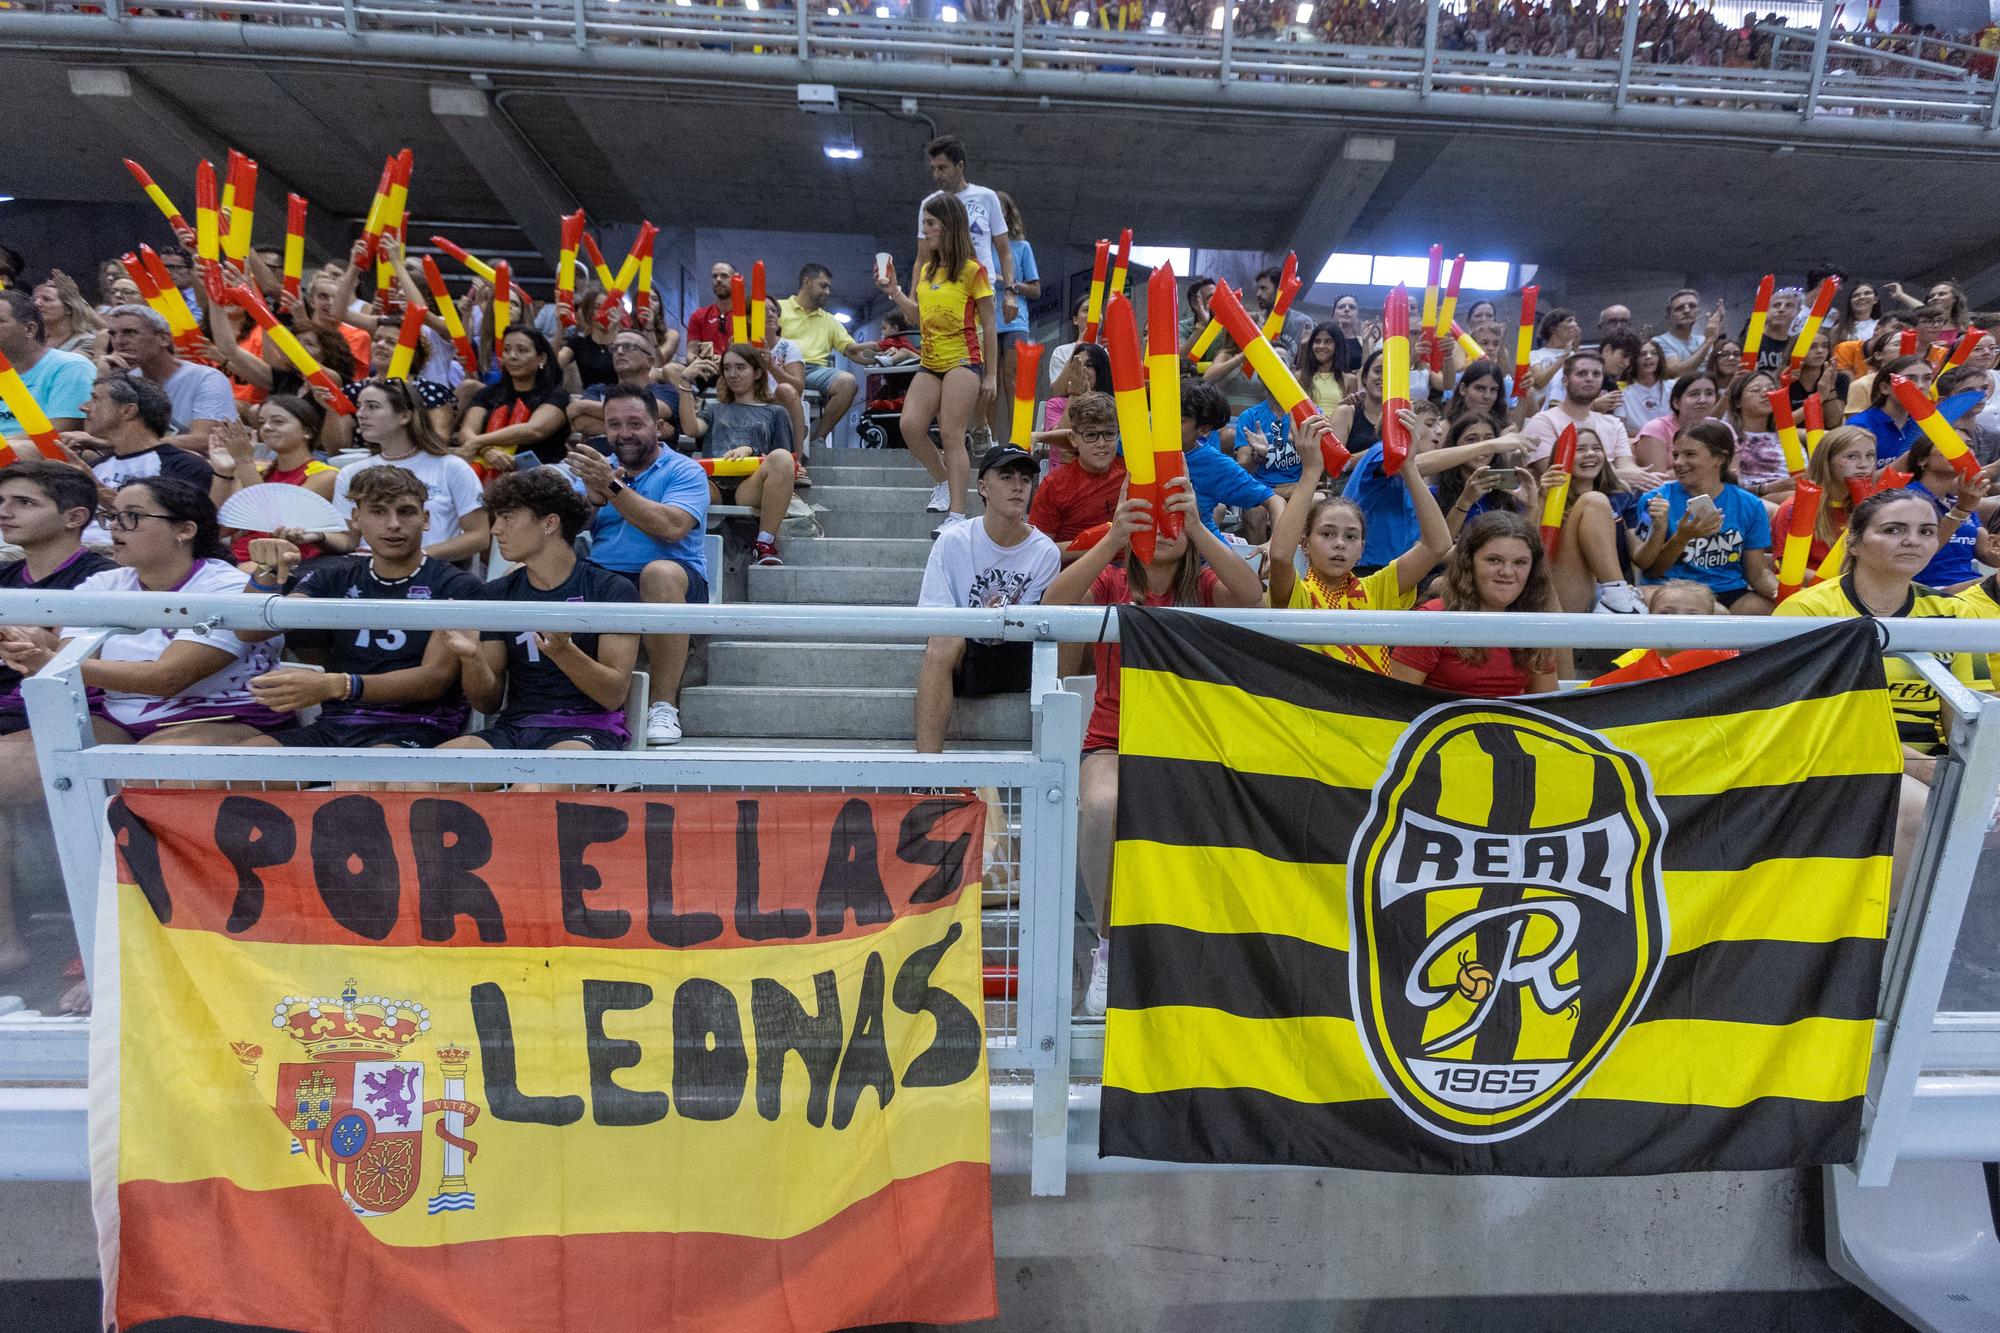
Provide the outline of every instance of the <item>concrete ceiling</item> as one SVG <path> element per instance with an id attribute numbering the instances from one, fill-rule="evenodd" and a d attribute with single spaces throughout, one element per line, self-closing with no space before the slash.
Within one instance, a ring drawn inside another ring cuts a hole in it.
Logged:
<path id="1" fill-rule="evenodd" d="M 130 204 L 138 195 L 118 159 L 136 156 L 191 210 L 193 153 L 135 133 L 133 111 L 174 120 L 218 156 L 227 138 L 310 195 L 316 214 L 351 225 L 365 211 L 384 153 L 406 144 L 414 150 L 416 229 L 471 228 L 492 247 L 534 248 L 526 238 L 553 224 L 522 201 L 574 197 L 602 224 L 629 224 L 644 216 L 674 228 L 850 234 L 857 249 L 907 250 L 927 178 L 921 151 L 932 121 L 968 140 L 975 179 L 1011 191 L 1022 206 L 1046 268 L 1084 263 L 1091 241 L 1129 224 L 1143 241 L 1230 250 L 1279 249 L 1310 220 L 1301 215 L 1354 132 L 1393 141 L 1393 159 L 1363 177 L 1362 198 L 1337 201 L 1354 220 L 1338 248 L 1414 254 L 1435 239 L 1474 255 L 1540 264 L 1551 276 L 1589 290 L 1627 273 L 1739 276 L 1832 264 L 1866 276 L 1917 279 L 1957 267 L 2000 290 L 2000 250 L 1994 253 L 2000 177 L 1910 153 L 1861 155 L 1591 133 L 1556 137 L 1427 124 L 1349 126 L 1335 117 L 1252 117 L 1068 106 L 1052 108 L 926 95 L 915 118 L 901 117 L 897 97 L 850 99 L 841 115 L 805 115 L 787 91 L 732 85 L 556 86 L 545 78 L 476 89 L 462 77 L 157 57 L 122 65 L 143 96 L 134 103 L 74 94 L 66 64 L 39 56 L 0 57 L 0 81 L 11 103 L 45 108 L 35 133 L 0 138 L 0 190 L 24 201 Z M 440 84 L 484 118 L 448 124 L 433 93 Z M 821 146 L 849 136 L 865 155 L 859 163 L 828 160 Z M 259 234 L 273 234 L 281 212 L 266 194 Z"/>

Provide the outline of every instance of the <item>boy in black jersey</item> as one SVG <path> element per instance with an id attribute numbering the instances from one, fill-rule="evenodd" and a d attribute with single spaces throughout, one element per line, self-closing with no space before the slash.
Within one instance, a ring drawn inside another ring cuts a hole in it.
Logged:
<path id="1" fill-rule="evenodd" d="M 321 711 L 315 723 L 272 733 L 249 733 L 226 740 L 204 734 L 197 743 L 353 748 L 432 748 L 460 734 L 469 712 L 457 685 L 458 661 L 440 637 L 426 631 L 367 629 L 290 632 L 287 645 L 324 661 L 324 672 L 285 666 L 252 679 L 250 686 L 258 701 L 280 712 L 298 712 L 317 704 Z M 478 599 L 484 586 L 474 577 L 423 553 L 428 486 L 410 470 L 386 464 L 357 471 L 348 494 L 355 507 L 354 520 L 369 553 L 328 557 L 310 562 L 292 579 L 300 554 L 297 545 L 280 538 L 257 538 L 250 543 L 251 576 L 245 591 L 266 594 L 284 589 L 294 597 L 393 600 Z M 270 637 L 245 631 L 246 640 Z"/>
<path id="2" fill-rule="evenodd" d="M 0 588 L 19 590 L 71 590 L 92 574 L 115 567 L 110 559 L 81 546 L 81 535 L 95 515 L 99 496 L 93 477 L 76 467 L 47 460 L 28 460 L 0 469 L 0 536 L 23 551 L 24 559 L 0 562 Z M 0 734 L 10 734 L 27 728 L 25 707 L 20 690 L 21 675 L 0 661 Z M 44 638 L 53 643 L 52 631 L 0 627 L 0 639 Z"/>
<path id="3" fill-rule="evenodd" d="M 448 742 L 447 748 L 620 750 L 629 738 L 623 714 L 638 646 L 637 634 L 488 631 L 482 634 L 454 630 L 441 633 L 459 659 L 464 690 L 473 705 L 493 719 L 486 730 Z M 485 585 L 484 598 L 497 601 L 637 603 L 640 599 L 630 580 L 577 559 L 572 544 L 594 512 L 561 471 L 545 468 L 503 475 L 487 491 L 487 506 L 502 556 L 519 566 Z"/>

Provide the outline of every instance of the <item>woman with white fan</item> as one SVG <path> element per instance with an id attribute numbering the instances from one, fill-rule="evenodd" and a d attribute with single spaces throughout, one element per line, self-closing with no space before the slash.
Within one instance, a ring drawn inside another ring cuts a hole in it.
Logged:
<path id="1" fill-rule="evenodd" d="M 260 485 L 296 486 L 330 502 L 338 475 L 336 468 L 313 457 L 312 446 L 325 415 L 315 402 L 287 395 L 273 395 L 259 407 L 259 428 L 254 438 L 240 423 L 232 422 L 210 432 L 209 458 L 217 477 L 210 494 L 220 508 L 229 509 L 232 498 Z M 272 533 L 277 526 L 319 526 L 313 522 L 302 523 L 290 518 L 265 526 L 242 528 L 232 513 L 224 515 L 224 526 L 238 529 L 231 541 L 231 556 L 241 565 L 248 560 L 250 539 Z M 272 456 L 260 461 L 255 445 L 262 445 Z"/>
<path id="2" fill-rule="evenodd" d="M 341 519 L 351 524 L 355 506 L 348 497 L 348 486 L 359 471 L 383 463 L 394 463 L 417 475 L 429 487 L 427 541 L 423 554 L 448 562 L 459 562 L 484 553 L 490 542 L 490 522 L 481 485 L 470 463 L 454 454 L 432 428 L 422 403 L 414 397 L 405 380 L 369 380 L 356 399 L 356 426 L 376 457 L 340 470 L 331 499 Z M 275 533 L 299 545 L 317 543 L 330 553 L 352 553 L 362 542 L 352 529 L 317 533 L 286 528 Z"/>

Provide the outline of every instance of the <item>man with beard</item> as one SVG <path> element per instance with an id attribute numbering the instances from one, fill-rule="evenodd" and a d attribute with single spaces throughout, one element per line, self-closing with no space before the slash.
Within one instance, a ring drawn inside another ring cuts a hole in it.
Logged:
<path id="1" fill-rule="evenodd" d="M 604 439 L 610 458 L 591 448 L 571 448 L 567 464 L 584 485 L 587 499 L 598 508 L 588 562 L 629 579 L 644 603 L 703 603 L 709 599 L 709 573 L 705 567 L 704 534 L 709 502 L 709 481 L 700 464 L 661 444 L 658 405 L 649 391 L 621 386 L 609 390 L 603 402 Z M 647 744 L 672 744 L 682 737 L 677 702 L 688 651 L 687 635 L 650 634 L 643 636 L 652 680 L 647 722 Z"/>

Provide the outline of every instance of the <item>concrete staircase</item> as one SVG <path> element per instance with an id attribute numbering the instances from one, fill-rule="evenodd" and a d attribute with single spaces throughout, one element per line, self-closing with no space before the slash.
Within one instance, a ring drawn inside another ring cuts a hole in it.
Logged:
<path id="1" fill-rule="evenodd" d="M 912 742 L 917 677 L 923 650 L 920 644 L 710 639 L 707 645 L 707 683 L 682 690 L 684 736 L 694 743 L 797 745 L 818 742 L 906 749 Z M 917 462 L 902 450 L 820 449 L 811 468 L 814 488 L 801 494 L 821 512 L 822 538 L 783 540 L 784 566 L 746 570 L 750 603 L 882 606 L 914 606 L 939 515 L 924 511 L 932 483 Z M 949 741 L 984 745 L 1020 745 L 1030 734 L 1025 695 L 959 701 Z"/>

